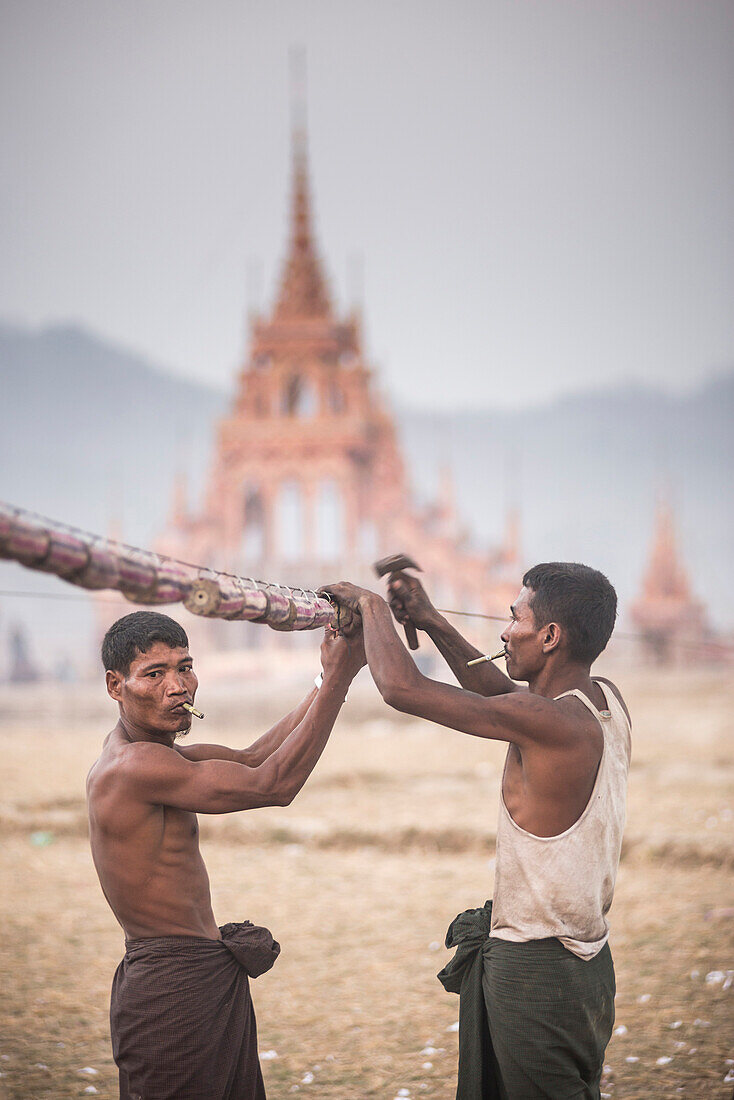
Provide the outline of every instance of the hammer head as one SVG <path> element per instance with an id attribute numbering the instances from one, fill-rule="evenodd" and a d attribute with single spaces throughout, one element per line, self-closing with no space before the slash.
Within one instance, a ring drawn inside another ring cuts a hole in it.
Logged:
<path id="1" fill-rule="evenodd" d="M 393 554 L 381 559 L 374 563 L 374 569 L 378 577 L 383 577 L 387 575 L 407 569 L 413 569 L 418 571 L 422 571 L 420 566 L 409 556 L 405 554 Z"/>

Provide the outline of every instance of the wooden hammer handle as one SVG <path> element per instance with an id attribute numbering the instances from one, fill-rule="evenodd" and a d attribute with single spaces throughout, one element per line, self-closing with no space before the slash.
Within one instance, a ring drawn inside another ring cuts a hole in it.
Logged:
<path id="1" fill-rule="evenodd" d="M 416 628 L 412 622 L 409 621 L 404 624 L 404 628 L 407 642 L 410 649 L 414 651 L 419 648 L 419 643 Z"/>

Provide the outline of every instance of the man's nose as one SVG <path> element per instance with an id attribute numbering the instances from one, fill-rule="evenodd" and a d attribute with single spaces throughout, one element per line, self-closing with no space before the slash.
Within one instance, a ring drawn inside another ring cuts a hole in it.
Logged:
<path id="1" fill-rule="evenodd" d="M 186 694 L 187 690 L 183 682 L 183 677 L 179 674 L 174 674 L 168 678 L 167 687 L 167 694 Z"/>

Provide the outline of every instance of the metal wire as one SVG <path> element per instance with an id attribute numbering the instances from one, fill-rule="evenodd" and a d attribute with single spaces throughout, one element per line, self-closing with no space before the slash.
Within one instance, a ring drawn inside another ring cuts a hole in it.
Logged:
<path id="1" fill-rule="evenodd" d="M 92 543 L 102 543 L 138 554 L 153 556 L 162 562 L 168 562 L 201 572 L 209 572 L 239 581 L 243 579 L 248 580 L 256 587 L 268 589 L 279 588 L 289 593 L 320 598 L 314 589 L 289 586 L 275 582 L 264 581 L 219 569 L 212 569 L 164 553 L 147 551 L 128 543 L 104 537 L 67 523 L 53 520 L 37 512 L 6 504 L 5 506 L 52 529 L 61 530 L 80 537 Z"/>
<path id="2" fill-rule="evenodd" d="M 723 643 L 712 641 L 696 642 L 685 639 L 673 639 L 671 644 L 685 648 L 698 649 L 705 648 L 709 649 L 714 648 L 726 653 L 734 651 L 734 647 Z M 503 622 L 509 622 L 509 616 L 496 616 L 483 613 L 436 608 L 438 612 L 443 614 Z M 640 633 L 619 631 L 615 631 L 613 635 L 614 639 L 621 639 L 631 641 L 645 640 L 647 636 Z"/>
<path id="3" fill-rule="evenodd" d="M 32 518 L 53 529 L 62 530 L 81 537 L 94 543 L 103 543 L 139 554 L 156 556 L 160 561 L 168 562 L 206 573 L 212 573 L 239 581 L 245 580 L 262 589 L 279 589 L 290 594 L 299 594 L 316 598 L 327 598 L 333 603 L 330 597 L 319 597 L 315 590 L 309 588 L 293 587 L 275 582 L 263 581 L 222 570 L 215 570 L 161 553 L 146 551 L 127 543 L 105 538 L 70 524 L 55 521 L 38 513 L 10 505 L 5 505 L 15 511 Z M 78 595 L 0 590 L 2 596 L 67 600 L 87 600 L 89 596 Z M 699 649 L 716 649 L 726 653 L 734 652 L 734 646 L 712 641 L 703 643 L 685 639 L 674 639 L 671 643 L 682 648 Z M 508 617 L 470 611 L 436 608 L 442 614 L 501 622 L 508 622 Z M 618 639 L 641 641 L 647 637 L 643 634 L 632 632 L 615 632 L 614 637 Z M 110 603 L 117 602 L 95 595 L 95 599 Z"/>

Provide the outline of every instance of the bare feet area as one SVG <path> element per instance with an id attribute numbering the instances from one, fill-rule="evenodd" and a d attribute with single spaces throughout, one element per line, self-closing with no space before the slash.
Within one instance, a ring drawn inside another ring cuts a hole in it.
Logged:
<path id="1" fill-rule="evenodd" d="M 491 898 L 495 827 L 503 748 L 389 712 L 365 679 L 353 691 L 320 764 L 293 806 L 201 819 L 202 851 L 209 870 L 218 922 L 248 919 L 268 926 L 284 948 L 274 969 L 252 984 L 268 1100 L 297 1096 L 333 1100 L 453 1098 L 456 1079 L 458 998 L 444 992 L 435 976 L 449 957 L 442 941 L 455 913 Z M 727 671 L 619 672 L 598 669 L 618 680 L 633 714 L 633 754 L 625 842 L 611 922 L 618 985 L 615 1032 L 607 1052 L 603 1096 L 629 1100 L 684 1098 L 730 1099 L 734 1090 L 734 689 Z M 4 777 L 0 805 L 3 840 L 0 858 L 0 1096 L 18 1100 L 117 1095 L 108 1024 L 109 989 L 124 940 L 99 890 L 87 844 L 84 778 L 115 718 L 101 686 L 6 687 L 0 721 Z M 289 692 L 295 705 L 305 685 L 266 694 L 219 684 L 199 694 L 208 719 L 191 733 L 198 738 L 243 746 L 282 714 Z"/>

